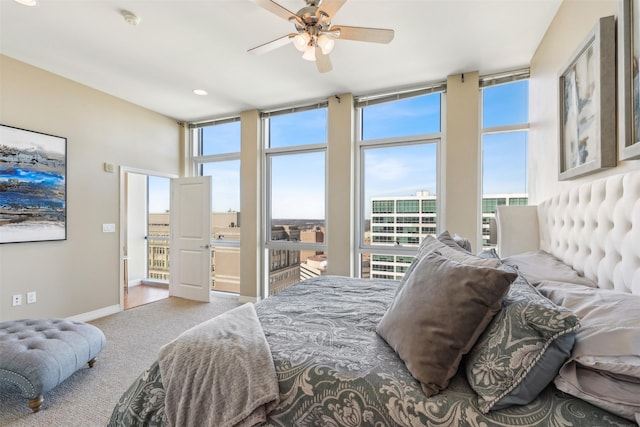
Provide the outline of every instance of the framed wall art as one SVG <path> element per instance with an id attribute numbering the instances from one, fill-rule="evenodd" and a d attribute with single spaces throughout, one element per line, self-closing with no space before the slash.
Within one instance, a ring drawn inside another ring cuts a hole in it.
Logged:
<path id="1" fill-rule="evenodd" d="M 610 16 L 601 19 L 586 37 L 559 75 L 559 135 L 560 155 L 559 180 L 565 180 L 595 172 L 603 168 L 617 166 L 616 151 L 616 81 L 615 18 Z"/>
<path id="2" fill-rule="evenodd" d="M 67 209 L 66 172 L 66 138 L 45 134 L 4 125 L 0 125 L 0 243 L 10 243 L 61 240 L 66 240 L 66 213 Z"/>
<path id="3" fill-rule="evenodd" d="M 640 52 L 640 0 L 621 0 L 621 8 L 618 21 L 619 58 L 619 79 L 621 91 L 619 97 L 619 111 L 622 129 L 621 137 L 619 143 L 619 156 L 621 160 L 640 159 L 640 72 L 639 68 Z"/>

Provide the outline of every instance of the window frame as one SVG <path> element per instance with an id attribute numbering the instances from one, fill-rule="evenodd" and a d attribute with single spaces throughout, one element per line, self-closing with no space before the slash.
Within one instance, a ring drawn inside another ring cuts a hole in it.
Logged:
<path id="1" fill-rule="evenodd" d="M 270 146 L 270 118 L 276 115 L 288 114 L 316 109 L 328 109 L 328 102 L 325 101 L 277 110 L 261 112 L 260 117 L 261 141 L 261 153 L 263 170 L 262 185 L 263 202 L 262 215 L 261 251 L 263 258 L 262 262 L 264 279 L 261 290 L 262 295 L 266 296 L 271 294 L 270 290 L 271 280 L 271 264 L 270 255 L 271 251 L 320 251 L 328 253 L 328 241 L 330 233 L 328 221 L 328 158 L 327 152 L 328 146 L 328 132 L 329 122 L 327 110 L 327 120 L 325 128 L 325 141 L 320 143 L 296 145 L 272 148 Z M 272 222 L 272 159 L 279 156 L 296 155 L 309 153 L 324 153 L 324 241 L 320 243 L 315 242 L 287 241 L 272 240 L 271 226 Z"/>
<path id="2" fill-rule="evenodd" d="M 204 164 L 211 163 L 231 161 L 239 161 L 242 169 L 241 156 L 240 151 L 220 154 L 216 154 L 202 155 L 202 127 L 221 125 L 228 123 L 235 122 L 240 120 L 240 116 L 228 118 L 209 121 L 193 124 L 189 126 L 190 134 L 190 142 L 193 155 L 191 164 L 193 176 L 202 176 Z M 231 247 L 240 249 L 240 240 L 225 240 L 215 239 L 212 235 L 210 239 L 210 244 L 212 248 L 219 247 Z M 196 133 L 200 134 L 197 137 Z"/>
<path id="3" fill-rule="evenodd" d="M 496 245 L 485 246 L 483 229 L 485 224 L 484 200 L 485 196 L 484 191 L 484 146 L 485 136 L 506 133 L 510 133 L 525 132 L 527 139 L 527 149 L 529 142 L 529 131 L 530 127 L 529 116 L 527 106 L 527 121 L 523 123 L 515 124 L 484 127 L 484 89 L 516 82 L 526 80 L 530 81 L 530 69 L 523 69 L 492 75 L 484 76 L 480 78 L 479 115 L 480 119 L 479 140 L 479 161 L 480 165 L 478 178 L 480 185 L 479 199 L 480 215 L 478 219 L 479 223 L 479 241 L 483 249 L 493 247 Z M 529 168 L 528 155 L 525 173 L 525 185 L 527 189 L 526 194 L 528 199 Z M 506 200 L 506 204 L 508 204 L 509 195 L 500 193 Z M 521 197 L 523 193 L 511 193 L 517 198 Z"/>
<path id="4" fill-rule="evenodd" d="M 377 96 L 366 97 L 363 101 L 357 98 L 354 112 L 355 152 L 355 189 L 354 224 L 353 231 L 355 244 L 353 262 L 353 270 L 356 277 L 362 277 L 362 257 L 366 254 L 374 255 L 393 256 L 396 264 L 394 271 L 397 271 L 397 257 L 415 257 L 419 246 L 398 244 L 392 245 L 379 245 L 365 244 L 365 222 L 364 213 L 366 212 L 364 164 L 365 152 L 369 149 L 388 148 L 414 145 L 435 144 L 436 150 L 436 220 L 442 217 L 442 206 L 441 197 L 444 187 L 441 177 L 442 165 L 442 143 L 444 137 L 446 102 L 446 83 L 439 83 L 425 88 Z M 363 140 L 363 109 L 370 105 L 374 105 L 383 102 L 391 102 L 416 96 L 429 95 L 427 94 L 440 93 L 440 131 L 432 133 L 367 140 Z M 439 221 L 436 221 L 436 232 L 440 229 Z M 389 214 L 377 213 L 378 216 L 388 216 Z M 417 210 L 421 211 L 422 207 L 420 203 Z M 371 212 L 371 221 L 375 213 Z M 415 215 L 409 213 L 405 215 Z"/>
<path id="5" fill-rule="evenodd" d="M 285 247 L 290 250 L 327 250 L 327 236 L 329 233 L 327 225 L 328 204 L 326 186 L 327 188 L 327 145 L 316 144 L 305 146 L 297 146 L 293 149 L 278 148 L 269 150 L 265 149 L 264 156 L 265 185 L 264 218 L 264 233 L 263 240 L 266 249 L 284 249 Z M 280 156 L 306 154 L 309 153 L 324 153 L 325 185 L 324 204 L 325 238 L 323 243 L 316 243 L 296 241 L 296 242 L 276 240 L 271 240 L 271 224 L 273 219 L 271 216 L 272 211 L 271 194 L 272 187 L 271 178 L 272 165 L 271 159 Z M 297 249 L 290 249 L 292 244 Z"/>

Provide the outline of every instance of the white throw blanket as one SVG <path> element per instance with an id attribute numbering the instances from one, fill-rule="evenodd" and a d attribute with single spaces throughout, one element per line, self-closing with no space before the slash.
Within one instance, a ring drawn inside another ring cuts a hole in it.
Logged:
<path id="1" fill-rule="evenodd" d="M 161 348 L 158 359 L 165 392 L 165 414 L 170 426 L 252 426 L 265 421 L 268 413 L 278 404 L 279 398 L 278 382 L 270 350 L 254 308 L 253 304 L 245 304 L 187 330 L 173 341 Z"/>

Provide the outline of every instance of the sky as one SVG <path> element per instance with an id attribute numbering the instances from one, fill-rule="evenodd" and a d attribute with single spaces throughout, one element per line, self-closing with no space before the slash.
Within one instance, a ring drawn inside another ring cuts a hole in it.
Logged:
<path id="1" fill-rule="evenodd" d="M 435 144 L 416 144 L 391 147 L 383 147 L 366 150 L 363 162 L 366 201 L 371 197 L 415 195 L 417 191 L 428 191 L 432 194 L 437 194 L 436 177 L 437 153 Z M 273 191 L 272 218 L 301 218 L 324 219 L 325 202 L 324 193 L 325 174 L 322 151 L 293 155 L 273 155 L 269 166 Z M 441 95 L 437 93 L 369 106 L 363 108 L 362 131 L 363 141 L 415 135 L 433 135 L 440 132 L 440 115 Z M 483 137 L 483 193 L 526 193 L 527 132 L 492 133 Z M 307 111 L 271 117 L 269 125 L 271 149 L 326 142 L 327 109 L 315 109 Z M 528 80 L 483 89 L 482 126 L 487 128 L 528 122 Z M 203 174 L 212 176 L 212 189 L 213 211 L 240 210 L 239 183 L 239 160 L 205 164 Z M 240 152 L 240 121 L 203 128 L 203 155 Z M 154 182 L 150 181 L 150 212 L 163 212 L 168 209 L 168 180 L 157 177 Z"/>

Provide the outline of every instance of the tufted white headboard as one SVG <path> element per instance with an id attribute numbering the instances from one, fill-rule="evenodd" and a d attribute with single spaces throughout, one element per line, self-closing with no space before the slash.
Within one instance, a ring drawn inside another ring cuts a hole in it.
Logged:
<path id="1" fill-rule="evenodd" d="M 640 170 L 596 180 L 560 193 L 536 206 L 528 206 L 518 210 L 508 206 L 499 207 L 496 216 L 498 227 L 498 252 L 504 257 L 519 251 L 533 250 L 538 248 L 550 253 L 588 278 L 597 282 L 599 287 L 640 295 Z M 538 229 L 538 241 L 525 234 L 536 228 Z M 522 230 L 525 235 L 521 238 Z"/>

